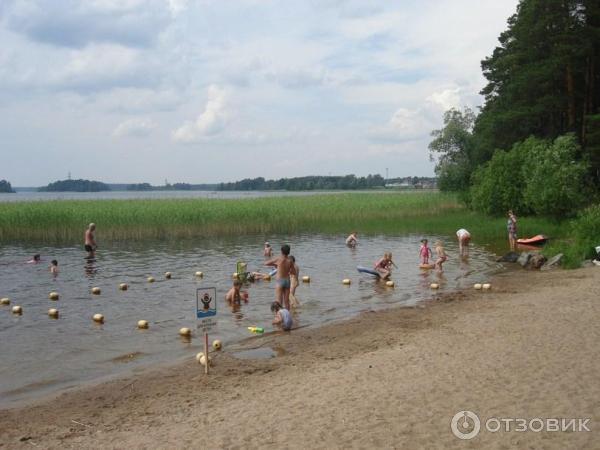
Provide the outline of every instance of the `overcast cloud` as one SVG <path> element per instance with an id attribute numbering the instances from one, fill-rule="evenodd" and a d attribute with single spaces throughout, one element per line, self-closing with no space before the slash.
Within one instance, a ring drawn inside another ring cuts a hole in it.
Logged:
<path id="1" fill-rule="evenodd" d="M 440 127 L 443 112 L 448 108 L 481 105 L 480 90 L 484 84 L 479 64 L 493 50 L 509 16 L 515 11 L 517 0 L 418 0 L 399 1 L 309 0 L 293 2 L 281 0 L 4 0 L 0 1 L 0 176 L 16 186 L 35 186 L 71 176 L 111 182 L 219 182 L 259 176 L 273 178 L 308 175 L 381 173 L 388 167 L 390 176 L 433 175 L 427 151 L 430 130 Z"/>

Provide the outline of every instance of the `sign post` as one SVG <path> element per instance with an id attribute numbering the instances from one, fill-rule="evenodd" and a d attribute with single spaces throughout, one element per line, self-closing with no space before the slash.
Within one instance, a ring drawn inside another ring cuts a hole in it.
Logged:
<path id="1" fill-rule="evenodd" d="M 216 297 L 216 287 L 208 287 L 206 288 L 198 288 L 196 294 L 196 306 L 197 328 L 202 330 L 204 333 L 204 344 L 205 366 L 205 374 L 209 374 L 209 357 L 208 336 L 208 332 L 216 327 L 217 302 Z"/>

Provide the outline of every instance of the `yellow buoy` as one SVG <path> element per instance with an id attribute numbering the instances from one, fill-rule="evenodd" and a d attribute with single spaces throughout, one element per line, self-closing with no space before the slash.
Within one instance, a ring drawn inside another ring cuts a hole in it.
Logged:
<path id="1" fill-rule="evenodd" d="M 186 327 L 184 327 L 179 330 L 179 335 L 183 337 L 190 337 L 192 333 L 191 334 L 191 329 Z"/>
<path id="2" fill-rule="evenodd" d="M 171 279 L 172 275 L 172 273 L 170 272 L 166 272 L 165 274 L 165 278 L 167 279 Z"/>
<path id="3" fill-rule="evenodd" d="M 271 276 L 268 274 L 266 274 L 263 279 L 265 281 L 271 281 Z"/>
<path id="4" fill-rule="evenodd" d="M 439 288 L 439 284 L 435 283 L 431 283 L 430 286 L 431 289 L 437 289 Z"/>
<path id="5" fill-rule="evenodd" d="M 153 283 L 155 281 L 154 277 L 151 276 L 147 278 L 147 280 L 149 283 Z"/>
<path id="6" fill-rule="evenodd" d="M 149 328 L 149 326 L 148 321 L 144 320 L 139 320 L 137 324 L 137 327 L 140 329 L 145 329 Z"/>
<path id="7" fill-rule="evenodd" d="M 18 315 L 22 314 L 22 307 L 17 305 L 12 307 L 12 313 L 14 314 L 18 314 Z"/>
<path id="8" fill-rule="evenodd" d="M 345 285 L 349 285 L 351 284 L 351 280 L 349 279 L 343 279 L 342 283 Z"/>
<path id="9" fill-rule="evenodd" d="M 49 295 L 49 299 L 55 301 L 59 300 L 59 294 L 56 292 L 50 292 Z"/>
<path id="10" fill-rule="evenodd" d="M 9 305 L 10 303 L 10 299 L 8 298 L 4 298 L 0 299 L 0 304 L 3 305 Z"/>
<path id="11" fill-rule="evenodd" d="M 91 293 L 95 295 L 100 295 L 101 293 L 101 289 L 98 287 L 94 287 L 91 289 Z"/>
<path id="12" fill-rule="evenodd" d="M 52 318 L 58 318 L 59 314 L 59 311 L 57 309 L 53 308 L 52 308 L 48 310 L 48 316 L 50 316 Z"/>
<path id="13" fill-rule="evenodd" d="M 236 272 L 237 273 L 233 273 L 232 276 L 232 277 L 234 280 L 239 278 L 239 274 Z"/>
<path id="14" fill-rule="evenodd" d="M 92 318 L 94 322 L 99 323 L 104 323 L 104 317 L 102 314 L 96 313 L 98 314 L 94 314 Z"/>
<path id="15" fill-rule="evenodd" d="M 393 282 L 395 281 L 389 280 L 386 282 L 386 286 L 390 287 L 394 287 L 395 283 Z"/>
<path id="16" fill-rule="evenodd" d="M 310 282 L 310 277 L 308 276 L 303 276 L 302 279 L 302 281 L 307 283 Z"/>
<path id="17" fill-rule="evenodd" d="M 212 344 L 214 350 L 219 351 L 222 349 L 222 344 L 220 340 L 214 340 Z"/>
<path id="18" fill-rule="evenodd" d="M 486 283 L 482 284 L 482 289 L 485 290 L 490 290 L 491 288 L 491 284 L 489 283 Z"/>
<path id="19" fill-rule="evenodd" d="M 202 278 L 203 276 L 203 272 L 201 271 L 197 271 L 195 274 L 196 277 Z"/>
<path id="20" fill-rule="evenodd" d="M 196 355 L 196 359 L 201 365 L 205 366 L 207 361 L 206 354 L 205 356 L 203 352 L 201 352 Z M 208 364 L 212 366 L 212 359 L 209 355 L 208 358 Z"/>
<path id="21" fill-rule="evenodd" d="M 476 290 L 481 290 L 482 288 L 482 284 L 478 283 L 474 284 L 473 288 Z"/>
<path id="22" fill-rule="evenodd" d="M 128 290 L 128 285 L 125 283 L 120 283 L 119 286 L 119 290 L 125 291 Z"/>

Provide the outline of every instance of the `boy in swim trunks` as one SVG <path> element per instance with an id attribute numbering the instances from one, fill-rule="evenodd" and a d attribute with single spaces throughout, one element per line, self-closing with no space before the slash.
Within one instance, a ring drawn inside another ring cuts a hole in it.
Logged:
<path id="1" fill-rule="evenodd" d="M 441 241 L 437 241 L 435 245 L 435 250 L 437 255 L 437 259 L 435 263 L 435 268 L 436 268 L 441 272 L 443 271 L 442 266 L 442 265 L 447 259 L 448 258 L 442 243 Z"/>
<path id="2" fill-rule="evenodd" d="M 289 311 L 290 306 L 289 301 L 289 297 L 291 284 L 290 279 L 291 274 L 296 275 L 294 264 L 289 258 L 290 246 L 286 244 L 281 247 L 281 255 L 277 258 L 266 261 L 265 265 L 277 268 L 276 281 L 276 291 L 275 289 L 276 301 L 283 306 Z"/>
<path id="3" fill-rule="evenodd" d="M 271 310 L 275 315 L 273 322 L 274 325 L 280 325 L 284 331 L 290 331 L 293 325 L 293 321 L 290 313 L 288 309 L 284 308 L 277 302 L 273 302 L 271 306 Z"/>
<path id="4" fill-rule="evenodd" d="M 428 246 L 428 241 L 427 239 L 423 239 L 419 242 L 422 244 L 420 248 L 419 253 L 421 260 L 421 265 L 429 265 L 429 259 L 432 255 L 432 251 L 431 250 Z"/>
<path id="5" fill-rule="evenodd" d="M 234 280 L 232 288 L 228 291 L 225 297 L 226 301 L 231 305 L 235 305 L 240 306 L 242 298 L 246 304 L 248 301 L 248 293 L 240 291 L 242 284 L 242 282 L 238 280 Z"/>
<path id="6" fill-rule="evenodd" d="M 85 233 L 84 240 L 85 244 L 84 245 L 85 250 L 88 254 L 88 258 L 95 258 L 95 253 L 97 246 L 94 234 L 96 227 L 95 223 L 90 223 Z"/>
<path id="7" fill-rule="evenodd" d="M 471 237 L 470 233 L 465 229 L 461 227 L 456 233 L 459 245 L 459 253 L 461 257 L 467 257 L 469 253 L 469 244 Z"/>
<path id="8" fill-rule="evenodd" d="M 357 237 L 357 233 L 358 232 L 354 231 L 347 237 L 346 241 L 346 245 L 350 247 L 354 247 L 357 245 L 358 241 Z"/>

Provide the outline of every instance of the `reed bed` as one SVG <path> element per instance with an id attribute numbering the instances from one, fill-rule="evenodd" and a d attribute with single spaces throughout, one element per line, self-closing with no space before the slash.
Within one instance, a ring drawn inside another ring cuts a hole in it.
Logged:
<path id="1" fill-rule="evenodd" d="M 503 219 L 492 219 L 467 211 L 453 194 L 434 193 L 358 193 L 328 194 L 300 197 L 287 197 L 243 199 L 200 199 L 40 201 L 12 203 L 0 203 L 0 242 L 27 241 L 42 241 L 48 243 L 79 243 L 88 224 L 92 222 L 97 224 L 98 234 L 102 242 L 126 240 L 173 239 L 235 235 L 319 233 L 347 233 L 355 229 L 364 234 L 393 233 L 425 233 L 452 234 L 462 226 L 481 236 L 503 237 L 506 233 Z M 520 226 L 548 234 L 560 231 L 560 227 L 540 219 L 525 219 Z"/>

